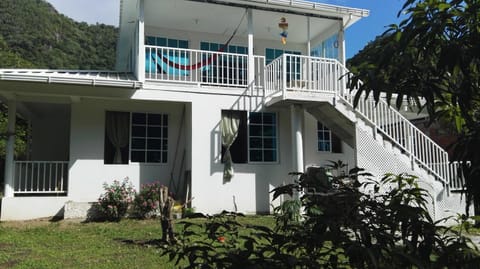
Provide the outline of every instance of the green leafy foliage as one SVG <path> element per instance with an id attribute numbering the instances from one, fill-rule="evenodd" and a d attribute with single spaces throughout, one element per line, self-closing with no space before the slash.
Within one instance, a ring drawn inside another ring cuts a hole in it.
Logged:
<path id="1" fill-rule="evenodd" d="M 205 223 L 184 221 L 179 238 L 180 243 L 165 249 L 163 254 L 179 264 L 184 263 L 189 264 L 184 268 L 395 268 L 476 268 L 480 261 L 478 250 L 461 232 L 442 227 L 439 222 L 433 222 L 428 213 L 429 197 L 425 190 L 418 187 L 417 177 L 405 174 L 387 174 L 379 181 L 361 169 L 353 168 L 344 175 L 333 176 L 324 168 L 313 168 L 300 175 L 295 183 L 277 188 L 273 191 L 276 198 L 303 190 L 299 200 L 303 209 L 302 219 L 298 220 L 290 217 L 292 210 L 281 207 L 275 216 L 277 220 L 275 229 L 259 225 L 246 225 L 237 221 L 237 214 L 227 212 L 209 217 Z M 340 168 L 343 164 L 335 164 Z"/>
<path id="2" fill-rule="evenodd" d="M 95 208 L 100 214 L 99 218 L 110 221 L 118 221 L 123 218 L 126 214 L 130 204 L 131 204 L 136 193 L 133 187 L 131 182 L 126 178 L 121 182 L 116 180 L 111 184 L 104 183 L 103 187 L 105 191 L 100 197 L 95 205 Z"/>
<path id="3" fill-rule="evenodd" d="M 0 5 L 0 57 L 0 67 L 42 68 L 83 69 L 89 70 L 96 69 L 112 69 L 115 62 L 115 53 L 118 31 L 116 27 L 102 24 L 92 25 L 76 22 L 58 13 L 50 4 L 43 0 L 1 0 Z"/>
<path id="4" fill-rule="evenodd" d="M 28 123 L 24 120 L 20 118 L 17 118 L 15 136 L 15 151 L 14 155 L 16 159 L 23 159 L 27 152 L 28 131 L 29 131 Z M 4 104 L 0 104 L 0 159 L 5 159 L 5 154 L 7 138 L 7 133 L 8 119 L 7 114 L 8 108 Z"/>
<path id="5" fill-rule="evenodd" d="M 356 85 L 360 80 L 364 81 L 358 92 L 358 96 L 363 93 L 372 94 L 378 102 L 381 93 L 385 93 L 389 100 L 396 95 L 398 107 L 405 96 L 427 109 L 432 121 L 441 118 L 455 126 L 459 134 L 458 141 L 455 145 L 455 159 L 459 161 L 471 161 L 471 169 L 464 171 L 466 178 L 467 204 L 470 205 L 472 200 L 476 199 L 475 203 L 480 209 L 480 151 L 476 150 L 480 147 L 480 50 L 478 46 L 480 39 L 480 2 L 476 0 L 407 0 L 401 11 L 408 17 L 398 25 L 392 25 L 389 30 L 366 47 L 349 62 L 353 76 L 350 81 L 350 85 Z"/>

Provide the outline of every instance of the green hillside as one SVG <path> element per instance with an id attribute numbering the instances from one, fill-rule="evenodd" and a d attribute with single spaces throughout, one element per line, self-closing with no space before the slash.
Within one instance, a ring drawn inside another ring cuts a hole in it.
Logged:
<path id="1" fill-rule="evenodd" d="M 115 61 L 115 51 L 118 32 L 116 27 L 102 24 L 92 25 L 77 22 L 57 12 L 52 5 L 43 0 L 0 0 L 0 68 L 22 67 L 31 68 L 72 69 L 102 70 L 113 69 Z"/>

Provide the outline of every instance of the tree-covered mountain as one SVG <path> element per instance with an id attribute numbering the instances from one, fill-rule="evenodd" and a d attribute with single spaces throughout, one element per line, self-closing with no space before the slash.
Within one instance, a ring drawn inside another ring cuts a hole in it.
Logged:
<path id="1" fill-rule="evenodd" d="M 77 22 L 57 12 L 53 6 L 44 0 L 0 0 L 0 68 L 11 68 L 15 67 L 65 69 L 77 69 L 96 70 L 113 69 L 115 62 L 115 53 L 118 31 L 116 27 L 102 24 L 92 25 Z"/>

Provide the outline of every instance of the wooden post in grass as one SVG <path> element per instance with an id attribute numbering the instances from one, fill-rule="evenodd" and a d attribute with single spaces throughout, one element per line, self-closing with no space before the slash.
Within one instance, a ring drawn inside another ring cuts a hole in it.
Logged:
<path id="1" fill-rule="evenodd" d="M 160 188 L 160 197 L 159 202 L 160 210 L 160 214 L 162 230 L 162 241 L 173 243 L 176 243 L 176 239 L 174 235 L 173 222 L 172 224 L 173 218 L 173 212 L 174 200 L 169 194 L 167 185 Z"/>

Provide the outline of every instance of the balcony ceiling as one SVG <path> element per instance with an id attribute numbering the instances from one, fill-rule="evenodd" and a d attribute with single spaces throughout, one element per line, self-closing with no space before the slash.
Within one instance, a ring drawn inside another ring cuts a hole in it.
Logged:
<path id="1" fill-rule="evenodd" d="M 245 8 L 235 6 L 231 6 L 201 2 L 176 0 L 174 1 L 155 1 L 145 1 L 145 25 L 151 27 L 158 27 L 170 29 L 175 29 L 179 31 L 188 31 L 223 35 L 230 36 L 241 20 L 245 12 Z M 283 12 L 278 9 L 273 11 L 263 10 L 267 8 L 263 8 L 253 9 L 254 33 L 254 37 L 259 39 L 270 40 L 279 40 L 281 30 L 278 26 L 281 17 L 285 17 L 289 24 L 288 33 L 288 41 L 298 43 L 306 43 L 308 38 L 307 33 L 307 19 L 305 16 Z M 312 39 L 322 34 L 330 35 L 338 31 L 340 23 L 339 19 L 331 18 L 319 18 L 322 16 L 328 17 L 343 16 L 332 12 L 330 14 L 320 15 L 311 17 L 311 26 L 310 30 Z M 237 36 L 247 36 L 247 19 L 246 15 L 237 33 Z M 329 36 L 322 36 L 326 38 Z"/>

